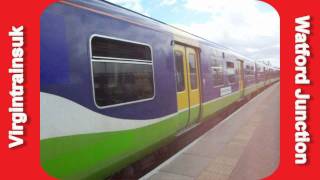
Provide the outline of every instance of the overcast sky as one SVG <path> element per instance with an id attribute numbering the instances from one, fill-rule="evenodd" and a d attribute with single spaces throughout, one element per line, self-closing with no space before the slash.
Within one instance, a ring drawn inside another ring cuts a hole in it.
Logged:
<path id="1" fill-rule="evenodd" d="M 107 0 L 109 1 L 162 21 L 175 26 L 235 50 L 244 55 L 257 60 L 268 60 L 275 66 L 280 67 L 279 47 L 280 48 L 279 42 L 280 24 L 279 17 L 276 11 L 269 5 L 260 1 L 252 0 Z"/>

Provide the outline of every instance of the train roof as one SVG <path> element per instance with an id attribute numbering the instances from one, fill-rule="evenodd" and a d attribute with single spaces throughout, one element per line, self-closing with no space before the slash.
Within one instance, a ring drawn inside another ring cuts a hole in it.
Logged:
<path id="1" fill-rule="evenodd" d="M 177 39 L 177 41 L 184 41 L 188 44 L 195 46 L 200 42 L 208 45 L 225 53 L 230 54 L 240 59 L 248 61 L 254 62 L 263 66 L 267 66 L 267 65 L 256 61 L 241 54 L 232 49 L 216 43 L 204 38 L 181 29 L 166 23 L 134 11 L 112 3 L 107 1 L 101 0 L 73 0 L 65 1 L 67 0 L 62 0 L 61 3 L 72 5 L 75 5 L 71 3 L 76 3 L 76 4 L 85 6 L 87 10 L 90 10 L 99 14 L 107 15 L 112 17 L 132 23 L 146 28 L 151 29 L 158 31 L 170 33 L 174 35 Z"/>

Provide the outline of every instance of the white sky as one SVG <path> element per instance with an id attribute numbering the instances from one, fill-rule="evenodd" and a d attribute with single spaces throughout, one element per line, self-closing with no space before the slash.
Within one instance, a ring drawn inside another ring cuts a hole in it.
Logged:
<path id="1" fill-rule="evenodd" d="M 280 23 L 279 17 L 276 11 L 269 5 L 263 2 L 254 0 L 109 0 L 109 1 L 152 17 L 181 28 L 185 30 L 225 46 L 231 48 L 244 55 L 257 60 L 264 60 L 270 61 L 272 65 L 280 67 L 280 47 L 279 43 Z"/>

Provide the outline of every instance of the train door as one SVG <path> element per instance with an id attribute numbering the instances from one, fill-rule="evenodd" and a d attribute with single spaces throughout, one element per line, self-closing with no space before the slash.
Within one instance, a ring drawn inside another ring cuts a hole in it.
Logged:
<path id="1" fill-rule="evenodd" d="M 189 81 L 189 97 L 190 115 L 188 125 L 190 125 L 197 121 L 199 119 L 200 109 L 200 95 L 199 70 L 199 56 L 197 52 L 194 48 L 186 47 L 187 66 L 189 77 L 188 75 Z"/>
<path id="2" fill-rule="evenodd" d="M 187 67 L 187 63 L 185 53 L 185 49 L 184 47 L 179 45 L 175 45 L 174 49 L 175 63 L 176 84 L 177 94 L 177 103 L 178 111 L 182 111 L 188 109 L 189 109 L 189 95 L 188 86 Z M 187 118 L 188 120 L 189 118 L 189 112 Z"/>
<path id="3" fill-rule="evenodd" d="M 175 63 L 175 68 L 177 88 L 177 103 L 178 111 L 183 111 L 185 110 L 189 113 L 184 113 L 188 115 L 184 117 L 186 120 L 186 127 L 192 124 L 198 120 L 200 112 L 200 99 L 199 66 L 199 56 L 194 48 L 192 48 L 180 45 L 175 45 L 174 49 Z"/>
<path id="4" fill-rule="evenodd" d="M 242 60 L 238 60 L 239 62 L 239 90 L 242 96 L 244 95 L 244 64 Z"/>

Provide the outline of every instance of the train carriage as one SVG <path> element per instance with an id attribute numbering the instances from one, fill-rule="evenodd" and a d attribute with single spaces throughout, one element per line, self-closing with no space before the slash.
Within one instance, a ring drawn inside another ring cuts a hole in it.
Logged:
<path id="1" fill-rule="evenodd" d="M 171 141 L 178 135 L 202 122 L 213 114 L 259 88 L 278 79 L 277 68 L 273 70 L 273 75 L 268 76 L 267 66 L 255 62 L 234 52 L 229 49 L 163 23 L 109 3 L 95 0 L 72 0 L 55 3 L 48 7 L 41 17 L 41 133 L 41 163 L 44 169 L 52 176 L 64 179 L 102 179 L 109 176 Z"/>

